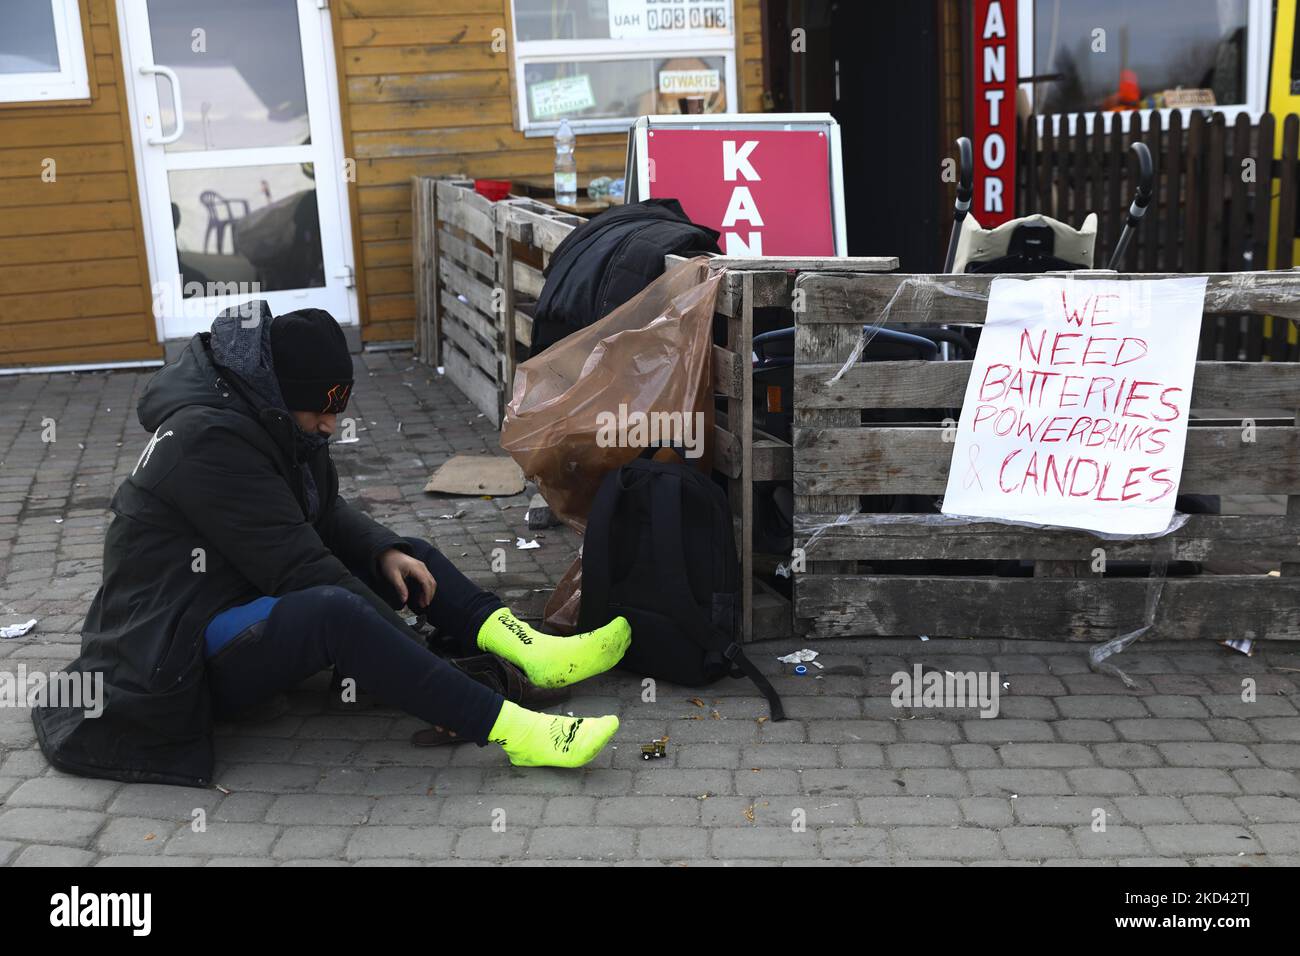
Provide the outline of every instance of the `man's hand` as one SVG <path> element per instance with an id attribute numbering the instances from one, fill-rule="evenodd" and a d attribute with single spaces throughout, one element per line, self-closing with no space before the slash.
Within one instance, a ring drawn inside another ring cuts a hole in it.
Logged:
<path id="1" fill-rule="evenodd" d="M 390 548 L 379 556 L 379 565 L 383 577 L 391 583 L 402 602 L 413 610 L 426 607 L 432 602 L 436 589 L 436 582 L 425 563 L 395 548 Z M 408 591 L 407 578 L 413 582 L 413 590 L 418 591 L 419 605 L 413 603 L 418 596 Z"/>

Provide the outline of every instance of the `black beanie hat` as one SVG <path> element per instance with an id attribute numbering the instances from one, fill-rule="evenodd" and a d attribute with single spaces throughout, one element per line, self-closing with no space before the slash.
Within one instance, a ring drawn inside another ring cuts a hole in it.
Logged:
<path id="1" fill-rule="evenodd" d="M 271 323 L 270 336 L 274 367 L 283 398 L 290 410 L 323 413 L 339 413 L 345 410 L 354 383 L 352 361 L 342 329 L 328 312 L 318 309 L 302 309 L 275 317 Z"/>

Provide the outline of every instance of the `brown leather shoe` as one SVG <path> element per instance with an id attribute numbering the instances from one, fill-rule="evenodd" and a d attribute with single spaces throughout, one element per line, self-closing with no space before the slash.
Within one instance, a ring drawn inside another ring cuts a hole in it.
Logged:
<path id="1" fill-rule="evenodd" d="M 540 710 L 569 698 L 569 688 L 541 688 L 532 684 L 518 667 L 490 652 L 461 658 L 448 658 L 448 662 L 479 682 L 520 706 L 530 710 Z M 447 729 L 435 726 L 412 733 L 411 741 L 414 746 L 433 746 L 466 742 L 468 738 L 460 737 Z"/>

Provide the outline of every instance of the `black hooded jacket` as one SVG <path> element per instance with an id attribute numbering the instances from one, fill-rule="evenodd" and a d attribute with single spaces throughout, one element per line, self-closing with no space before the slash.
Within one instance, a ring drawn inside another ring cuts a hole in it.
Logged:
<path id="1" fill-rule="evenodd" d="M 318 585 L 339 585 L 364 597 L 395 625 L 406 628 L 400 616 L 344 566 L 371 567 L 386 548 L 408 549 L 400 538 L 339 498 L 337 475 L 324 441 L 304 435 L 282 404 L 271 364 L 269 342 L 270 312 L 258 302 L 253 313 L 219 316 L 210 332 L 194 336 L 179 359 L 155 373 L 137 409 L 140 422 L 151 434 L 132 473 L 116 491 L 104 549 L 103 581 L 83 624 L 81 655 L 67 671 L 103 675 L 102 713 L 93 717 L 81 708 L 43 706 L 32 709 L 40 748 L 55 767 L 72 773 L 130 781 L 206 786 L 213 776 L 212 715 L 204 664 L 204 630 L 219 612 L 264 595 L 276 596 Z"/>

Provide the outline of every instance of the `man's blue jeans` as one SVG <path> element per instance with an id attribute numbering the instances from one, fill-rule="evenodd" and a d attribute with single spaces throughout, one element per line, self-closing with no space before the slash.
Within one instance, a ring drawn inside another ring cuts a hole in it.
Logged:
<path id="1" fill-rule="evenodd" d="M 388 622 L 366 600 L 339 586 L 318 586 L 224 611 L 209 624 L 207 669 L 217 718 L 230 718 L 332 666 L 392 706 L 482 744 L 499 714 L 504 698 L 453 667 Z M 505 605 L 495 595 L 478 587 L 427 541 L 405 537 L 413 555 L 427 565 L 437 584 L 434 600 L 424 612 L 428 621 L 457 642 L 461 653 L 479 653 L 475 638 L 488 615 Z M 350 567 L 351 571 L 390 605 L 399 606 L 395 589 L 370 568 Z"/>

